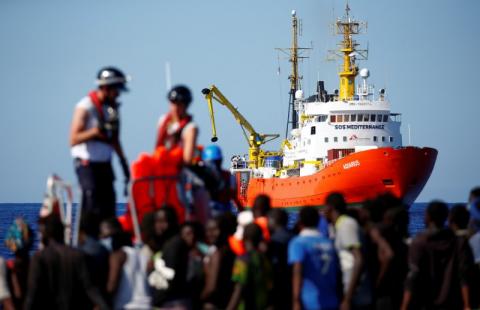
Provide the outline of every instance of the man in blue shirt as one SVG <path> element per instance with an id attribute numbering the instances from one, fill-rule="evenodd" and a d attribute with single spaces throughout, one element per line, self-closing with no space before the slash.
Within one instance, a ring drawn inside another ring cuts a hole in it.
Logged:
<path id="1" fill-rule="evenodd" d="M 292 279 L 293 291 L 293 309 L 338 309 L 339 305 L 338 291 L 339 264 L 333 243 L 326 237 L 321 235 L 317 229 L 319 218 L 318 211 L 311 207 L 304 207 L 299 213 L 300 234 L 291 240 L 289 244 L 288 255 L 288 262 L 293 265 L 293 275 Z"/>

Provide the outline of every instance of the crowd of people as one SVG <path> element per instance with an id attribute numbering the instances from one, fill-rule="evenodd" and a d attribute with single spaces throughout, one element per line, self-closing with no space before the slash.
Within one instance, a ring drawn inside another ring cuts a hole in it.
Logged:
<path id="1" fill-rule="evenodd" d="M 97 77 L 98 88 L 80 101 L 75 110 L 70 139 L 75 167 L 82 190 L 82 210 L 77 247 L 66 244 L 66 234 L 58 200 L 47 199 L 40 210 L 38 224 L 41 243 L 32 255 L 34 233 L 23 219 L 17 218 L 7 232 L 6 244 L 15 257 L 7 261 L 0 259 L 0 299 L 4 309 L 334 309 L 474 309 L 479 307 L 480 255 L 480 188 L 473 188 L 467 205 L 458 204 L 451 207 L 440 201 L 430 202 L 425 211 L 425 230 L 412 237 L 408 234 L 409 217 L 408 208 L 400 199 L 386 193 L 355 207 L 347 205 L 341 193 L 329 193 L 322 208 L 305 206 L 299 209 L 295 225 L 289 225 L 289 215 L 285 210 L 271 207 L 270 196 L 259 195 L 251 207 L 244 211 L 236 198 L 234 179 L 221 168 L 223 158 L 219 147 L 207 147 L 203 152 L 202 165 L 195 167 L 197 126 L 187 112 L 192 96 L 187 86 L 175 86 L 167 95 L 170 104 L 168 113 L 160 118 L 156 146 L 179 155 L 179 168 L 188 169 L 203 180 L 208 196 L 190 196 L 190 205 L 207 198 L 205 217 L 194 207 L 185 213 L 167 202 L 139 216 L 140 241 L 115 216 L 116 199 L 113 187 L 114 178 L 111 163 L 113 151 L 119 156 L 126 182 L 130 180 L 130 171 L 120 143 L 117 97 L 125 90 L 128 77 L 115 67 L 101 69 Z"/>
<path id="2" fill-rule="evenodd" d="M 0 294 L 4 309 L 476 309 L 479 305 L 480 258 L 479 254 L 480 202 L 480 187 L 471 191 L 469 206 L 458 204 L 451 207 L 440 201 L 430 202 L 425 211 L 425 230 L 410 239 L 408 231 L 409 216 L 407 207 L 392 195 L 384 194 L 359 206 L 348 207 L 340 193 L 332 193 L 327 197 L 324 208 L 304 207 L 299 210 L 296 225 L 288 226 L 288 215 L 285 210 L 270 207 L 269 196 L 259 195 L 252 208 L 235 214 L 228 211 L 215 215 L 205 223 L 190 221 L 180 223 L 176 211 L 168 205 L 145 215 L 141 221 L 142 243 L 141 247 L 132 245 L 132 235 L 126 232 L 115 217 L 103 220 L 97 229 L 91 227 L 93 222 L 86 216 L 82 221 L 78 248 L 65 245 L 64 225 L 55 207 L 39 218 L 40 248 L 30 257 L 33 232 L 23 220 L 17 218 L 8 231 L 6 243 L 16 256 L 7 262 L 0 260 Z M 98 236 L 92 236 L 91 231 L 99 231 Z"/>

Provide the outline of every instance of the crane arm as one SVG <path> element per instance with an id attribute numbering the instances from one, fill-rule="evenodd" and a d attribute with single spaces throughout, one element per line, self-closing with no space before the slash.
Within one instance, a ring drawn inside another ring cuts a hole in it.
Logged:
<path id="1" fill-rule="evenodd" d="M 210 88 L 206 88 L 201 91 L 205 95 L 209 108 L 210 116 L 212 124 L 212 129 L 213 133 L 212 142 L 217 141 L 216 130 L 213 109 L 213 99 L 226 107 L 233 115 L 236 120 L 243 128 L 247 130 L 250 136 L 248 138 L 244 131 L 244 135 L 250 147 L 257 147 L 279 136 L 278 134 L 259 134 L 248 121 L 233 105 L 222 93 L 214 84 Z"/>

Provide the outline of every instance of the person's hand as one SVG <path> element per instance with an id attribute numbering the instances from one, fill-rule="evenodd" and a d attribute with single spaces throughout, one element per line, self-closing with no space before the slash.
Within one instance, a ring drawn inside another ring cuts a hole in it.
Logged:
<path id="1" fill-rule="evenodd" d="M 96 140 L 99 140 L 104 142 L 108 142 L 107 136 L 105 134 L 103 130 L 99 127 L 94 127 L 90 129 L 91 133 L 91 137 Z"/>

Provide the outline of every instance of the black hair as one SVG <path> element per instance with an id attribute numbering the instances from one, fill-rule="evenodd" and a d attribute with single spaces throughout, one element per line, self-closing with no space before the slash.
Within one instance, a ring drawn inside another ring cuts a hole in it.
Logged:
<path id="1" fill-rule="evenodd" d="M 172 234 L 174 234 L 178 232 L 180 227 L 179 226 L 179 222 L 177 214 L 175 210 L 172 206 L 168 205 L 164 205 L 164 206 L 156 211 L 156 215 L 159 213 L 163 212 L 165 214 L 166 220 L 169 225 L 168 226 L 168 232 Z"/>
<path id="2" fill-rule="evenodd" d="M 111 242 L 112 250 L 115 251 L 123 247 L 124 246 L 132 246 L 132 236 L 129 234 L 123 231 L 115 233 L 111 237 Z"/>
<path id="3" fill-rule="evenodd" d="M 476 198 L 480 198 L 480 187 L 474 187 L 470 192 L 470 196 L 476 199 Z"/>
<path id="4" fill-rule="evenodd" d="M 59 243 L 64 243 L 64 226 L 58 214 L 53 213 L 49 215 L 40 219 L 39 222 L 40 225 L 43 226 L 43 242 L 47 244 L 49 239 L 53 240 Z"/>
<path id="5" fill-rule="evenodd" d="M 317 227 L 319 219 L 319 215 L 318 210 L 313 207 L 304 207 L 300 210 L 299 215 L 299 221 L 302 226 L 307 227 Z"/>
<path id="6" fill-rule="evenodd" d="M 402 200 L 396 197 L 392 193 L 387 192 L 378 196 L 373 200 L 368 200 L 363 203 L 364 207 L 368 212 L 371 222 L 378 223 L 382 221 L 385 213 L 390 209 L 398 207 L 402 207 L 407 208 L 404 205 Z"/>
<path id="7" fill-rule="evenodd" d="M 272 218 L 276 225 L 283 227 L 286 227 L 288 223 L 288 215 L 286 211 L 282 209 L 278 208 L 275 208 L 270 210 L 268 215 Z"/>
<path id="8" fill-rule="evenodd" d="M 342 214 L 346 213 L 346 203 L 344 197 L 341 193 L 335 192 L 328 194 L 326 201 L 326 204 L 332 206 L 338 213 Z"/>
<path id="9" fill-rule="evenodd" d="M 384 217 L 389 220 L 391 226 L 397 234 L 403 238 L 407 238 L 409 235 L 409 229 L 408 231 L 409 223 L 409 214 L 405 206 L 396 206 L 398 207 L 391 208 L 386 211 Z"/>
<path id="10" fill-rule="evenodd" d="M 203 242 L 204 240 L 205 233 L 203 225 L 199 222 L 195 221 L 186 221 L 188 222 L 184 222 L 180 227 L 180 231 L 181 230 L 185 227 L 190 227 L 192 230 L 194 234 L 195 240 Z"/>
<path id="11" fill-rule="evenodd" d="M 250 223 L 245 226 L 243 236 L 243 240 L 252 242 L 253 245 L 256 249 L 260 243 L 263 239 L 263 235 L 260 226 L 254 223 Z"/>
<path id="12" fill-rule="evenodd" d="M 252 207 L 252 210 L 255 216 L 257 214 L 261 216 L 266 216 L 271 208 L 271 202 L 270 197 L 264 194 L 259 194 L 255 199 L 254 203 Z"/>
<path id="13" fill-rule="evenodd" d="M 469 211 L 467 209 L 464 204 L 455 204 L 450 210 L 449 216 L 449 220 L 452 224 L 456 224 L 457 225 L 459 229 L 466 229 L 468 226 L 469 221 L 470 217 Z"/>
<path id="14" fill-rule="evenodd" d="M 86 211 L 82 212 L 80 223 L 80 230 L 89 236 L 93 238 L 97 239 L 99 234 L 100 218 L 99 214 L 94 212 L 85 210 Z"/>
<path id="15" fill-rule="evenodd" d="M 449 213 L 448 207 L 444 202 L 440 201 L 436 200 L 438 201 L 433 201 L 429 203 L 427 207 L 426 212 L 430 220 L 434 223 L 437 228 L 441 228 L 443 227 L 448 216 L 448 211 Z"/>

